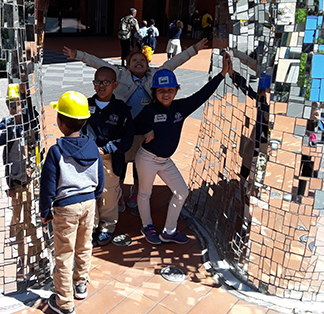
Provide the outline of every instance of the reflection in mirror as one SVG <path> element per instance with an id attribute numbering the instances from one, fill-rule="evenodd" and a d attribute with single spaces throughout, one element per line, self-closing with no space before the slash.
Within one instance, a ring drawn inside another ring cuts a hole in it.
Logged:
<path id="1" fill-rule="evenodd" d="M 204 122 L 201 127 L 189 182 L 191 192 L 187 201 L 187 209 L 202 223 L 214 240 L 221 257 L 227 261 L 232 272 L 247 284 L 263 293 L 306 301 L 322 301 L 324 294 L 324 287 L 318 280 L 324 272 L 321 245 L 323 226 L 324 195 L 323 190 L 324 166 L 323 152 L 324 136 L 324 75 L 321 67 L 324 63 L 323 2 L 302 2 L 252 1 L 242 0 L 237 2 L 219 1 L 215 9 L 215 19 L 211 76 L 219 72 L 221 63 L 221 51 L 226 50 L 231 56 L 233 70 L 226 76 L 224 84 L 219 86 L 204 112 Z"/>
<path id="2" fill-rule="evenodd" d="M 42 107 L 40 77 L 41 66 L 38 55 L 43 49 L 42 45 L 37 46 L 38 34 L 43 34 L 43 25 L 34 24 L 35 10 L 35 1 L 0 1 L 3 14 L 0 35 L 0 113 L 0 153 L 2 157 L 0 161 L 0 177 L 1 181 L 0 196 L 0 262 L 0 293 L 7 293 L 32 287 L 41 287 L 50 277 L 52 266 L 52 225 L 43 228 L 41 223 L 38 206 L 40 169 L 43 161 L 45 146 L 40 113 Z M 46 5 L 42 3 L 40 15 L 45 16 Z M 35 67 L 38 71 L 36 80 L 34 72 Z"/>

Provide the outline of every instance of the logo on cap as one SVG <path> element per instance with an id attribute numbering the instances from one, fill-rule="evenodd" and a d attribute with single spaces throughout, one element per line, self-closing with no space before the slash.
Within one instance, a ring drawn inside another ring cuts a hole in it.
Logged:
<path id="1" fill-rule="evenodd" d="M 167 76 L 162 76 L 164 77 L 160 77 L 158 78 L 159 82 L 160 85 L 169 84 L 169 77 Z"/>

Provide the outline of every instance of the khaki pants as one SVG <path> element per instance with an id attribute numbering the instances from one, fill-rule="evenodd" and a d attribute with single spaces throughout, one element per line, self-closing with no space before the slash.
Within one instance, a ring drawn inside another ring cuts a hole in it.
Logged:
<path id="1" fill-rule="evenodd" d="M 188 188 L 180 172 L 171 159 L 159 157 L 147 151 L 141 146 L 136 156 L 136 162 L 139 180 L 138 207 L 143 226 L 144 225 L 152 224 L 150 201 L 153 185 L 156 175 L 157 175 L 165 182 L 172 192 L 173 195 L 169 203 L 166 221 L 165 224 L 165 228 L 171 230 L 177 227 L 177 222 L 183 205 L 188 195 Z"/>
<path id="2" fill-rule="evenodd" d="M 31 184 L 29 184 L 22 186 L 15 184 L 15 188 L 10 190 L 15 194 L 11 197 L 13 209 L 12 210 L 12 217 L 10 225 L 10 237 L 14 237 L 17 239 L 14 243 L 18 244 L 18 254 L 23 260 L 25 255 L 26 255 L 30 258 L 35 255 L 37 260 L 41 259 L 40 258 L 40 253 L 42 249 L 40 240 L 37 240 L 36 233 L 36 229 L 32 221 L 32 215 L 31 211 L 32 207 L 32 201 Z M 29 244 L 25 244 L 25 237 L 28 237 L 29 235 L 31 240 Z M 23 215 L 23 220 L 21 223 L 21 215 Z"/>
<path id="3" fill-rule="evenodd" d="M 115 229 L 118 219 L 118 201 L 122 193 L 119 183 L 119 177 L 114 174 L 112 167 L 112 157 L 109 153 L 105 155 L 102 155 L 103 165 L 105 173 L 105 186 L 102 195 L 99 199 L 97 203 L 96 215 L 95 216 L 94 227 L 99 229 L 100 232 L 105 232 L 114 233 Z"/>
<path id="4" fill-rule="evenodd" d="M 53 274 L 53 278 L 57 297 L 56 299 L 57 305 L 63 309 L 68 309 L 74 307 L 74 297 L 72 283 L 76 285 L 85 282 L 89 280 L 89 272 L 91 263 L 92 243 L 91 244 L 95 207 L 95 200 L 94 199 L 83 202 L 62 207 L 54 207 L 54 238 L 55 260 L 55 266 Z"/>

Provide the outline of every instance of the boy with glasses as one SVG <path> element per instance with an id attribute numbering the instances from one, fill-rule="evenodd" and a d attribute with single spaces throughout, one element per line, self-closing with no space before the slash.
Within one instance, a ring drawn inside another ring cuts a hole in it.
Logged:
<path id="1" fill-rule="evenodd" d="M 118 201 L 122 193 L 119 183 L 119 177 L 122 171 L 125 161 L 125 153 L 129 150 L 132 145 L 134 136 L 133 123 L 129 107 L 122 101 L 115 98 L 113 91 L 117 88 L 118 84 L 115 71 L 108 67 L 101 67 L 96 71 L 93 83 L 96 94 L 88 99 L 89 103 L 89 111 L 91 115 L 81 132 L 87 135 L 96 142 L 103 161 L 105 173 L 105 188 L 103 193 L 97 203 L 97 208 L 95 217 L 93 239 L 93 245 L 105 245 L 110 242 L 118 220 Z"/>

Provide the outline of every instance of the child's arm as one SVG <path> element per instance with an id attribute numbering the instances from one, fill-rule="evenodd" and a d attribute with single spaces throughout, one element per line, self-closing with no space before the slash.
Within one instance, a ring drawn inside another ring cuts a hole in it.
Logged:
<path id="1" fill-rule="evenodd" d="M 103 165 L 102 159 L 98 153 L 98 185 L 95 191 L 95 196 L 96 200 L 98 200 L 102 194 L 104 187 L 105 181 L 105 177 Z"/>
<path id="2" fill-rule="evenodd" d="M 127 110 L 126 113 L 126 117 L 124 121 L 124 123 L 118 135 L 119 138 L 115 140 L 109 142 L 103 147 L 102 148 L 105 153 L 105 154 L 110 153 L 112 153 L 118 151 L 125 153 L 131 148 L 133 142 L 134 134 L 134 127 L 132 118 L 129 110 Z"/>
<path id="3" fill-rule="evenodd" d="M 44 218 L 44 224 L 47 219 L 51 219 L 51 210 L 53 201 L 56 194 L 56 190 L 59 173 L 58 163 L 54 155 L 54 150 L 55 146 L 52 146 L 49 150 L 43 167 L 41 177 L 40 193 L 40 197 L 39 206 L 40 204 L 41 217 Z"/>
<path id="4" fill-rule="evenodd" d="M 96 69 L 105 66 L 105 67 L 109 67 L 115 70 L 116 66 L 115 65 L 105 61 L 100 58 L 82 51 L 72 49 L 68 47 L 64 46 L 63 51 L 64 55 L 68 56 L 68 59 L 74 59 L 79 60 L 83 62 Z"/>

